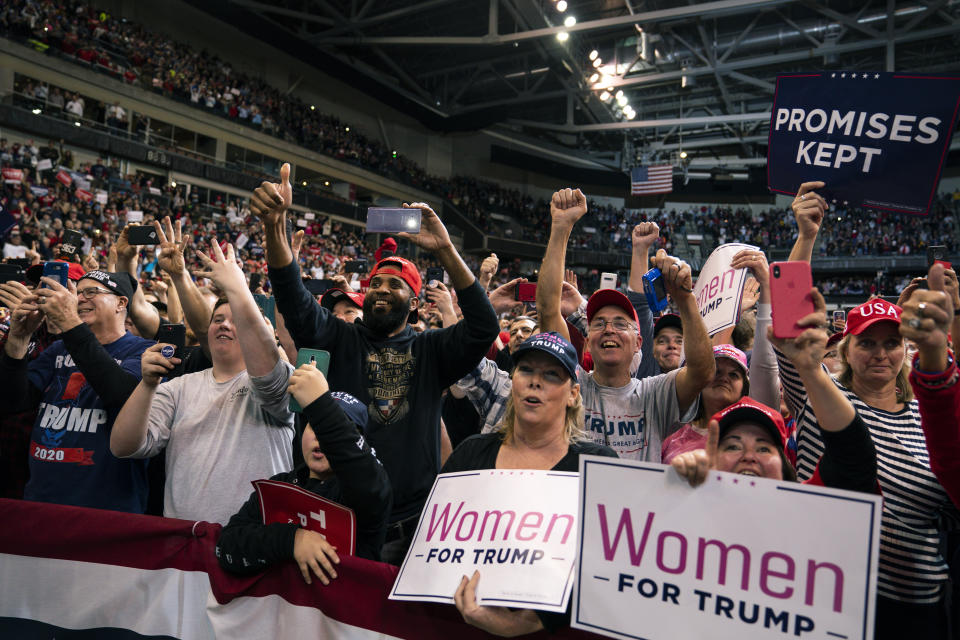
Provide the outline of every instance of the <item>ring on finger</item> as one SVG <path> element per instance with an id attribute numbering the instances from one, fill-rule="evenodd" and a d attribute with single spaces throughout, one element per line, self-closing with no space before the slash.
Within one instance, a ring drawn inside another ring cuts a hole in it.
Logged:
<path id="1" fill-rule="evenodd" d="M 921 320 L 915 317 L 914 318 L 910 318 L 907 322 L 908 325 L 915 330 L 920 329 L 921 325 Z"/>
<path id="2" fill-rule="evenodd" d="M 924 316 L 926 307 L 927 306 L 925 302 L 920 302 L 917 308 L 919 315 Z"/>
<path id="3" fill-rule="evenodd" d="M 805 200 L 806 196 L 806 194 L 803 194 L 799 196 L 800 201 L 801 200 Z"/>

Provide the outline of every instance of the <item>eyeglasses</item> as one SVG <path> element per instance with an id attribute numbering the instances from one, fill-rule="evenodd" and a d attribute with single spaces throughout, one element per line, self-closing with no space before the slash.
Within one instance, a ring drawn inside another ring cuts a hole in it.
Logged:
<path id="1" fill-rule="evenodd" d="M 78 289 L 77 294 L 87 300 L 92 300 L 96 296 L 100 294 L 113 294 L 113 292 L 95 287 L 91 287 L 83 289 Z"/>
<path id="2" fill-rule="evenodd" d="M 633 324 L 625 320 L 619 318 L 609 321 L 599 318 L 592 321 L 589 325 L 589 330 L 594 331 L 604 331 L 607 326 L 612 326 L 614 330 L 621 332 L 636 331 L 636 329 Z"/>

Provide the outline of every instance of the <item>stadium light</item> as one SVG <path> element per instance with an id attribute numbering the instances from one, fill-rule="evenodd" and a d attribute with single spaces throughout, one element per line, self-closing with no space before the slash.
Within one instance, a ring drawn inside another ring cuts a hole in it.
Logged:
<path id="1" fill-rule="evenodd" d="M 618 90 L 615 95 L 618 100 L 620 99 L 624 96 L 624 92 L 622 90 Z"/>
<path id="2" fill-rule="evenodd" d="M 568 4 L 565 0 L 558 0 L 556 4 L 556 8 L 558 12 L 562 12 L 566 11 Z"/>
<path id="3" fill-rule="evenodd" d="M 598 57 L 594 59 L 592 64 L 594 68 L 599 68 L 602 64 L 602 59 Z"/>
<path id="4" fill-rule="evenodd" d="M 597 59 L 599 55 L 597 50 L 595 49 L 590 52 L 590 53 L 588 57 L 592 61 Z"/>
<path id="5" fill-rule="evenodd" d="M 594 73 L 590 76 L 589 81 L 591 84 L 595 84 L 599 79 L 600 77 L 598 73 Z"/>
<path id="6" fill-rule="evenodd" d="M 326 186 L 330 186 L 330 182 L 329 181 L 325 181 L 324 184 Z"/>
<path id="7" fill-rule="evenodd" d="M 558 41 L 562 42 L 566 42 L 569 38 L 569 34 L 565 31 L 561 31 L 556 34 L 556 37 Z"/>
<path id="8" fill-rule="evenodd" d="M 176 181 L 171 181 L 170 185 L 172 189 L 173 188 L 176 188 L 177 184 Z"/>
<path id="9" fill-rule="evenodd" d="M 577 22 L 576 18 L 574 16 L 570 15 L 565 18 L 564 22 L 564 26 L 568 28 L 570 28 L 574 26 Z"/>
<path id="10" fill-rule="evenodd" d="M 689 156 L 688 155 L 686 151 L 681 151 L 679 155 L 679 156 L 681 159 L 685 159 Z"/>
<path id="11" fill-rule="evenodd" d="M 311 105 L 310 108 L 311 111 L 315 110 L 315 105 Z"/>
<path id="12" fill-rule="evenodd" d="M 81 122 L 77 121 L 75 121 L 74 124 L 76 127 L 80 127 L 81 126 Z"/>
<path id="13" fill-rule="evenodd" d="M 346 128 L 345 126 L 345 131 L 348 132 L 350 131 L 350 127 L 348 125 Z"/>
<path id="14" fill-rule="evenodd" d="M 305 187 L 309 184 L 308 183 L 305 179 L 303 182 L 302 180 L 302 186 Z"/>
<path id="15" fill-rule="evenodd" d="M 603 91 L 599 96 L 600 99 L 605 102 L 609 100 L 611 98 L 611 94 L 607 91 Z"/>
<path id="16" fill-rule="evenodd" d="M 42 112 L 43 111 L 39 108 L 34 108 L 31 112 L 35 115 L 40 115 Z"/>

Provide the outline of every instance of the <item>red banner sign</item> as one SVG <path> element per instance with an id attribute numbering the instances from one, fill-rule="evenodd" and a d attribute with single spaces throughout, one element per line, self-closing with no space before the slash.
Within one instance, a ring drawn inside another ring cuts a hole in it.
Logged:
<path id="1" fill-rule="evenodd" d="M 66 186 L 70 186 L 73 180 L 72 176 L 66 171 L 61 170 L 57 172 L 56 177 L 57 180 Z"/>
<path id="2" fill-rule="evenodd" d="M 2 173 L 3 179 L 5 183 L 11 183 L 18 184 L 22 182 L 23 176 L 23 171 L 19 169 L 7 168 L 3 168 Z"/>
<path id="3" fill-rule="evenodd" d="M 355 555 L 356 522 L 354 514 L 352 510 L 337 503 L 321 497 L 293 484 L 270 480 L 259 480 L 252 482 L 259 496 L 264 524 L 281 523 L 299 523 L 300 527 L 320 533 L 340 552 L 349 549 L 349 555 Z"/>

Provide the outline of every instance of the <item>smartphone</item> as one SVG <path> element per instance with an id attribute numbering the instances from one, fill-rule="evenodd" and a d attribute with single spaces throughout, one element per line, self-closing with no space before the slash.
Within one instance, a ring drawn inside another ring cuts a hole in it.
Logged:
<path id="1" fill-rule="evenodd" d="M 128 242 L 132 245 L 155 245 L 159 244 L 159 239 L 155 228 L 151 225 L 137 225 L 128 227 Z"/>
<path id="2" fill-rule="evenodd" d="M 186 328 L 184 324 L 178 324 L 162 323 L 159 327 L 156 338 L 158 343 L 164 343 L 165 345 L 161 350 L 161 355 L 167 358 L 176 357 L 182 361 L 167 373 L 166 378 L 171 379 L 181 376 L 183 372 L 184 365 L 183 361 L 186 332 Z"/>
<path id="3" fill-rule="evenodd" d="M 662 272 L 657 268 L 653 268 L 644 274 L 642 277 L 644 292 L 649 307 L 652 312 L 661 311 L 668 307 L 668 302 L 667 293 L 664 286 Z"/>
<path id="4" fill-rule="evenodd" d="M 60 248 L 60 253 L 66 257 L 73 258 L 77 256 L 82 245 L 83 241 L 83 234 L 73 229 L 64 231 Z"/>
<path id="5" fill-rule="evenodd" d="M 795 338 L 807 328 L 797 326 L 797 321 L 814 312 L 814 304 L 809 290 L 813 287 L 811 267 L 809 263 L 802 261 L 788 261 L 769 264 L 772 313 L 772 323 L 774 336 L 778 338 Z"/>
<path id="6" fill-rule="evenodd" d="M 346 261 L 344 269 L 345 273 L 366 273 L 368 270 L 368 263 L 366 259 L 357 259 L 359 260 Z"/>
<path id="7" fill-rule="evenodd" d="M 370 207 L 367 212 L 366 233 L 391 233 L 400 232 L 419 233 L 421 222 L 421 210 L 417 208 L 406 209 L 402 208 L 388 208 Z"/>
<path id="8" fill-rule="evenodd" d="M 440 282 L 444 282 L 444 269 L 441 267 L 430 267 L 426 269 L 425 279 L 425 283 L 429 284 L 430 282 L 435 281 Z"/>
<path id="9" fill-rule="evenodd" d="M 254 299 L 261 312 L 271 323 L 273 327 L 276 327 L 275 298 L 261 294 L 253 294 Z"/>
<path id="10" fill-rule="evenodd" d="M 14 264 L 0 264 L 0 283 L 11 282 L 9 281 L 24 282 L 26 278 L 26 274 L 24 269 L 18 265 Z"/>
<path id="11" fill-rule="evenodd" d="M 336 283 L 330 279 L 308 279 L 303 280 L 304 285 L 311 294 L 315 296 L 321 295 L 330 289 L 336 287 Z"/>
<path id="12" fill-rule="evenodd" d="M 528 282 L 526 283 L 522 282 L 517 284 L 515 296 L 515 300 L 522 302 L 536 302 L 537 284 Z"/>
<path id="13" fill-rule="evenodd" d="M 846 315 L 844 310 L 841 309 L 833 311 L 833 323 L 840 322 L 846 322 Z"/>
<path id="14" fill-rule="evenodd" d="M 599 289 L 616 289 L 617 285 L 617 275 L 614 273 L 604 272 L 601 273 L 601 277 Z"/>
<path id="15" fill-rule="evenodd" d="M 927 247 L 927 265 L 928 269 L 938 262 L 944 265 L 945 270 L 953 267 L 950 262 L 945 260 L 947 256 L 947 247 L 940 245 L 931 245 Z"/>
<path id="16" fill-rule="evenodd" d="M 68 263 L 56 261 L 51 261 L 49 262 L 45 262 L 43 266 L 42 276 L 52 278 L 59 281 L 61 285 L 67 287 L 69 266 Z"/>
<path id="17" fill-rule="evenodd" d="M 315 365 L 318 370 L 326 376 L 328 374 L 330 359 L 330 354 L 328 351 L 304 348 L 300 348 L 297 353 L 296 368 L 299 368 L 301 365 L 311 363 Z M 298 413 L 303 409 L 291 394 L 289 406 L 290 411 Z"/>
<path id="18" fill-rule="evenodd" d="M 14 265 L 18 266 L 25 271 L 32 266 L 32 260 L 29 258 L 11 258 L 7 260 L 6 264 Z"/>

